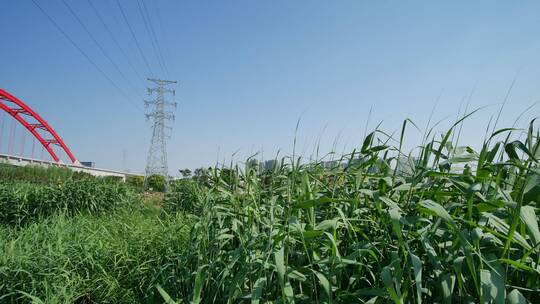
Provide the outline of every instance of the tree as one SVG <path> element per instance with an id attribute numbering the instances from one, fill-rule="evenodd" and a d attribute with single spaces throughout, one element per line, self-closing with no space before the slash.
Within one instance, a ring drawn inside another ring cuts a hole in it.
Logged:
<path id="1" fill-rule="evenodd" d="M 187 169 L 180 169 L 179 172 L 182 176 L 182 177 L 186 178 L 190 176 L 191 176 L 192 173 L 191 170 L 186 168 Z"/>
<path id="2" fill-rule="evenodd" d="M 166 183 L 164 177 L 160 175 L 155 174 L 148 177 L 147 176 L 146 184 L 146 188 L 151 191 L 162 192 L 166 191 L 165 190 Z"/>
<path id="3" fill-rule="evenodd" d="M 136 189 L 140 191 L 142 191 L 144 186 L 144 177 L 142 176 L 129 175 L 126 179 L 126 183 Z"/>

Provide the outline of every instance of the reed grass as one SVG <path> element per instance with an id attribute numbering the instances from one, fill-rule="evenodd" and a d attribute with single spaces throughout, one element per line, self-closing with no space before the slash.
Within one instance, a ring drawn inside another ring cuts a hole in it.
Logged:
<path id="1" fill-rule="evenodd" d="M 157 303 L 162 302 L 154 286 L 159 284 L 168 287 L 182 268 L 178 261 L 178 255 L 183 255 L 189 226 L 182 218 L 172 217 L 162 218 L 156 208 L 141 208 L 134 211 L 123 211 L 99 216 L 84 214 L 75 216 L 63 213 L 59 213 L 20 229 L 4 229 L 0 234 L 0 303 Z"/>
<path id="2" fill-rule="evenodd" d="M 59 212 L 64 212 L 68 214 L 76 214 L 83 213 L 100 214 L 108 211 L 127 208 L 134 205 L 138 197 L 129 186 L 118 183 L 111 183 L 104 180 L 87 178 L 79 180 L 69 180 L 56 184 L 47 185 L 22 182 L 8 182 L 0 183 L 0 224 L 9 225 L 24 225 Z"/>
<path id="3" fill-rule="evenodd" d="M 0 301 L 11 303 L 183 303 L 524 303 L 540 303 L 540 166 L 540 132 L 533 121 L 523 130 L 512 128 L 493 129 L 478 148 L 458 145 L 463 121 L 471 114 L 465 114 L 448 131 L 440 134 L 427 127 L 421 144 L 412 154 L 404 151 L 407 128 L 416 127 L 412 121 L 406 119 L 397 139 L 378 129 L 368 134 L 359 147 L 335 162 L 304 161 L 296 155 L 275 160 L 274 168 L 265 169 L 248 160 L 245 164 L 211 169 L 193 179 L 174 182 L 158 207 L 133 208 L 141 202 L 119 183 L 82 182 L 70 181 L 56 185 L 1 184 L 0 198 L 3 221 L 0 230 Z"/>
<path id="4" fill-rule="evenodd" d="M 159 290 L 169 303 L 239 303 L 481 303 L 538 303 L 540 299 L 540 232 L 538 227 L 540 194 L 540 136 L 533 122 L 514 141 L 512 134 L 520 131 L 512 128 L 494 130 L 477 151 L 470 147 L 457 147 L 450 141 L 466 115 L 448 131 L 436 137 L 430 130 L 414 158 L 402 151 L 405 129 L 413 122 L 405 120 L 399 139 L 393 139 L 380 130 L 368 134 L 360 148 L 343 157 L 333 168 L 321 162 L 302 163 L 299 157 L 281 159 L 271 172 L 249 165 L 213 169 L 208 179 L 194 196 L 192 188 L 176 187 L 163 204 L 179 206 L 182 211 L 190 211 L 182 197 L 189 197 L 200 210 L 192 214 L 195 224 L 191 230 L 188 255 L 183 257 L 188 271 L 180 273 L 179 281 L 189 283 Z"/>

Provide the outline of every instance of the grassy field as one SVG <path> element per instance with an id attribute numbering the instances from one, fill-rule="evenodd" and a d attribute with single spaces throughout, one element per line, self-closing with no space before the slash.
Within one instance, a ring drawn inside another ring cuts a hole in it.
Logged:
<path id="1" fill-rule="evenodd" d="M 89 303 L 320 303 L 538 303 L 540 299 L 540 231 L 538 226 L 540 201 L 540 132 L 532 123 L 524 131 L 507 128 L 493 131 L 475 150 L 470 147 L 455 147 L 457 124 L 447 132 L 436 136 L 428 132 L 414 158 L 402 152 L 405 129 L 412 124 L 405 122 L 399 139 L 392 139 L 379 129 L 368 135 L 360 147 L 333 163 L 305 162 L 294 156 L 277 160 L 274 168 L 266 171 L 249 161 L 243 166 L 209 169 L 204 176 L 172 182 L 162 201 L 150 204 L 130 186 L 115 182 L 71 177 L 59 183 L 1 181 L 0 208 L 2 215 L 0 266 L 0 302 Z"/>

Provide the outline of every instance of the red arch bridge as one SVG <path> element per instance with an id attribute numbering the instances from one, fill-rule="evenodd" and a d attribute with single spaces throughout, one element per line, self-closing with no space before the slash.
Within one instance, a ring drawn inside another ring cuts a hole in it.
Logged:
<path id="1" fill-rule="evenodd" d="M 25 103 L 16 97 L 4 90 L 0 88 L 0 114 L 5 112 L 14 119 L 11 132 L 8 139 L 8 154 L 0 153 L 0 162 L 21 166 L 32 164 L 46 166 L 64 166 L 76 171 L 86 172 L 96 176 L 116 176 L 124 179 L 129 175 L 139 175 L 112 170 L 100 169 L 81 165 L 74 155 L 55 130 L 41 116 Z M 34 139 L 34 144 L 37 143 L 42 147 L 42 151 L 46 151 L 52 160 L 44 160 L 42 155 L 41 159 L 34 158 L 34 145 L 32 145 L 32 156 L 28 157 L 24 156 L 24 136 L 23 138 L 21 155 L 18 156 L 13 153 L 14 130 L 13 126 L 18 123 L 26 133 L 31 135 Z M 2 138 L 4 131 L 5 115 L 2 115 L 0 123 L 0 149 L 2 142 Z M 62 157 L 69 161 L 66 163 L 62 161 Z"/>

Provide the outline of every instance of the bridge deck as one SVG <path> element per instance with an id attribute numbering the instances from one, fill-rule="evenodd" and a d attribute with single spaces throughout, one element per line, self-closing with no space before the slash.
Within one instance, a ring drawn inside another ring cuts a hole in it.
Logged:
<path id="1" fill-rule="evenodd" d="M 0 154 L 0 163 L 6 163 L 12 165 L 18 166 L 35 165 L 49 167 L 65 167 L 78 172 L 84 172 L 96 176 L 104 177 L 107 176 L 114 176 L 122 178 L 124 180 L 129 176 L 144 176 L 143 174 L 133 173 L 106 169 L 89 167 L 78 164 L 73 164 L 59 163 L 52 161 L 41 160 L 37 159 L 19 156 L 4 154 Z"/>

